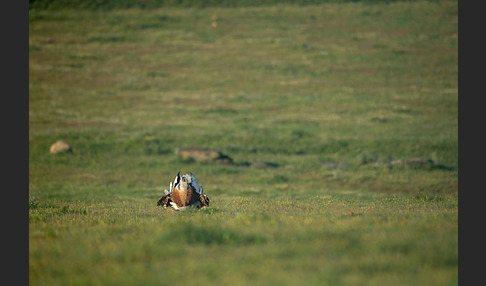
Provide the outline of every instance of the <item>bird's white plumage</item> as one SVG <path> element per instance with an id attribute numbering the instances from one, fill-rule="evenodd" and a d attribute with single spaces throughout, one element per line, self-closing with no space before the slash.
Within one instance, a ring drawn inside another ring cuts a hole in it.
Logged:
<path id="1" fill-rule="evenodd" d="M 187 208 L 188 208 L 188 206 L 180 207 L 178 207 L 176 203 L 172 202 L 170 202 L 170 206 L 176 210 L 183 210 Z"/>
<path id="2" fill-rule="evenodd" d="M 173 187 L 174 188 L 179 184 L 180 180 L 180 176 L 179 174 L 181 173 L 178 173 L 174 180 Z M 173 189 L 172 190 L 173 192 Z"/>

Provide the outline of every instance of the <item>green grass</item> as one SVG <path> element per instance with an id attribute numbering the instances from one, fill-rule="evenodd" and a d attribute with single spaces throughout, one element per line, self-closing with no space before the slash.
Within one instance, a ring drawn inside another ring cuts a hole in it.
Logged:
<path id="1" fill-rule="evenodd" d="M 457 285 L 458 271 L 458 66 L 457 1 L 382 1 L 374 3 L 325 3 L 317 5 L 267 5 L 260 7 L 225 7 L 91 10 L 85 9 L 30 9 L 29 17 L 29 279 L 31 285 L 376 285 Z M 193 172 L 212 202 L 209 209 L 170 214 L 155 205 L 178 171 Z M 178 159 L 175 149 L 192 146 L 218 149 L 238 163 L 260 160 L 271 163 L 271 167 L 226 166 Z M 371 167 L 373 163 L 412 158 L 432 158 L 436 167 Z M 49 154 L 49 146 L 60 138 L 72 146 L 74 154 Z"/>
<path id="2" fill-rule="evenodd" d="M 395 284 L 406 285 L 452 285 L 457 278 L 457 198 L 448 196 L 416 197 L 398 196 L 378 197 L 349 195 L 323 195 L 310 199 L 280 199 L 276 201 L 262 201 L 257 198 L 214 196 L 213 207 L 199 211 L 190 211 L 177 214 L 162 212 L 151 202 L 141 199 L 122 202 L 103 203 L 61 202 L 41 203 L 30 211 L 30 277 L 33 284 L 45 280 L 51 283 L 122 285 L 144 284 L 157 285 L 163 281 L 168 283 L 197 285 L 204 284 L 280 284 L 379 285 Z"/>

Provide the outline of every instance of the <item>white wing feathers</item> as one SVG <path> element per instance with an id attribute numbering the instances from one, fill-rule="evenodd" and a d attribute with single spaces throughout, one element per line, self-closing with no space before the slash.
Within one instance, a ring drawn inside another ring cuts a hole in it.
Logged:
<path id="1" fill-rule="evenodd" d="M 202 189 L 199 185 L 195 177 L 191 174 L 190 176 L 191 180 L 190 182 L 191 184 L 194 188 L 197 193 L 202 194 Z"/>

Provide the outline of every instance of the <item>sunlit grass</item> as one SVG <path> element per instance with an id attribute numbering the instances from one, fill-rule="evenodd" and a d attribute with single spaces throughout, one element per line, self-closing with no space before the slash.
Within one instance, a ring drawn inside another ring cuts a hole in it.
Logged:
<path id="1" fill-rule="evenodd" d="M 196 284 L 192 275 L 197 275 L 199 284 L 226 283 L 230 276 L 243 284 L 254 283 L 281 283 L 286 284 L 305 283 L 318 284 L 319 279 L 331 284 L 352 282 L 357 277 L 370 277 L 373 281 L 365 284 L 386 284 L 390 280 L 400 284 L 452 282 L 457 276 L 457 196 L 373 196 L 339 195 L 335 196 L 320 196 L 305 200 L 282 199 L 270 202 L 256 198 L 235 197 L 215 199 L 213 208 L 176 213 L 163 211 L 147 199 L 136 202 L 92 203 L 39 202 L 30 211 L 31 278 L 51 273 L 53 282 L 68 279 L 81 279 L 77 282 L 101 280 L 108 284 L 120 283 L 124 284 L 137 283 L 135 278 L 121 273 L 132 273 L 145 284 L 156 285 L 158 279 L 167 279 L 175 284 Z M 83 277 L 83 270 L 92 273 L 91 278 Z M 429 268 L 427 277 L 423 276 L 423 267 Z M 47 256 L 39 256 L 46 251 L 54 252 Z M 59 255 L 70 261 L 67 266 Z M 408 273 L 405 281 L 400 281 L 403 274 Z M 108 273 L 99 270 L 106 266 Z M 142 279 L 146 274 L 150 279 Z"/>
<path id="2" fill-rule="evenodd" d="M 266 7 L 129 9 L 121 10 L 29 10 L 29 281 L 36 285 L 457 285 L 458 182 L 457 67 L 457 1 L 394 1 L 390 3 L 335 3 L 303 6 L 275 5 Z M 212 202 L 209 208 L 172 214 L 155 205 L 178 171 L 194 174 Z M 261 165 L 221 165 L 180 159 L 175 151 L 183 147 L 217 148 L 238 163 L 267 162 Z M 380 163 L 413 158 L 430 158 L 435 165 L 423 167 L 392 166 Z M 73 147 L 73 154 L 49 154 L 49 146 L 61 138 Z"/>

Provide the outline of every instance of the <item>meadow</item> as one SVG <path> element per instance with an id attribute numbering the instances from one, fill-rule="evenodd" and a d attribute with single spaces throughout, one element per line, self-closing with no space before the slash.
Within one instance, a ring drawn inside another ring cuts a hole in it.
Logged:
<path id="1" fill-rule="evenodd" d="M 458 1 L 345 1 L 305 5 L 283 4 L 230 7 L 214 5 L 202 8 L 182 5 L 100 9 L 30 6 L 29 24 L 29 285 L 458 285 Z M 212 202 L 209 208 L 170 213 L 155 205 L 178 171 L 194 174 Z M 184 146 L 217 149 L 238 162 L 267 162 L 267 165 L 219 164 L 180 159 L 176 151 Z M 49 154 L 49 146 L 60 139 L 72 146 L 73 154 Z M 426 157 L 434 162 L 424 166 L 390 165 L 386 162 Z"/>

